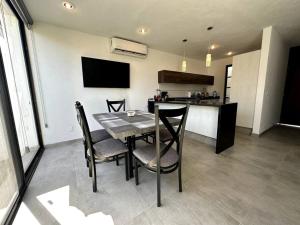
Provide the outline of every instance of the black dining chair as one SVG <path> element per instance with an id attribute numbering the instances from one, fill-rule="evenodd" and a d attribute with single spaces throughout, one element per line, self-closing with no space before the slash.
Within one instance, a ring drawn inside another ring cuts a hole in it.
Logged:
<path id="1" fill-rule="evenodd" d="M 106 100 L 108 108 L 108 110 L 110 113 L 112 109 L 113 111 L 114 112 L 119 112 L 121 109 L 122 107 L 124 112 L 125 110 L 125 99 L 122 100 L 116 101 L 114 101 Z"/>
<path id="2" fill-rule="evenodd" d="M 109 162 L 114 161 L 117 156 L 125 155 L 125 168 L 126 180 L 129 180 L 128 165 L 128 149 L 121 141 L 111 138 L 106 139 L 96 143 L 92 142 L 92 137 L 87 121 L 84 110 L 82 105 L 76 105 L 76 110 L 78 111 L 80 118 L 80 124 L 82 124 L 84 137 L 86 141 L 87 145 L 87 157 L 89 168 L 89 175 L 93 180 L 93 192 L 97 192 L 97 180 L 96 167 L 96 163 Z"/>
<path id="3" fill-rule="evenodd" d="M 157 104 L 155 110 L 156 141 L 155 145 L 148 145 L 142 148 L 138 148 L 134 151 L 133 151 L 135 167 L 135 181 L 137 186 L 139 183 L 138 170 L 139 166 L 143 166 L 148 170 L 156 173 L 157 179 L 157 206 L 160 207 L 161 205 L 161 189 L 160 180 L 161 174 L 167 174 L 172 172 L 178 169 L 179 188 L 179 192 L 182 192 L 182 181 L 181 177 L 182 159 L 182 148 L 186 122 L 187 117 L 189 108 L 189 105 L 183 108 L 175 109 L 159 109 Z M 161 129 L 160 120 L 166 128 L 170 133 L 172 137 L 168 144 L 165 144 L 160 141 L 160 127 Z M 179 124 L 175 127 L 171 125 L 170 120 L 174 120 L 175 116 L 180 118 Z M 172 146 L 175 142 L 177 148 L 173 150 Z"/>
<path id="4" fill-rule="evenodd" d="M 119 112 L 123 107 L 123 111 L 125 111 L 125 99 L 121 100 L 113 101 L 107 99 L 106 101 L 107 103 L 108 111 L 110 112 L 114 111 L 112 112 Z M 119 157 L 116 157 L 116 165 L 119 166 Z"/>
<path id="5" fill-rule="evenodd" d="M 93 144 L 94 144 L 100 141 L 110 138 L 112 138 L 110 134 L 104 129 L 100 129 L 92 131 L 91 132 L 91 140 Z M 83 136 L 84 154 L 87 163 L 87 167 L 89 167 L 87 157 L 87 142 L 85 138 L 83 124 L 78 108 L 82 104 L 78 101 L 75 102 L 75 107 L 77 114 L 77 119 L 79 124 L 82 131 Z"/>
<path id="6" fill-rule="evenodd" d="M 163 128 L 159 130 L 160 134 L 159 132 L 160 140 L 160 142 L 165 143 L 170 141 L 171 139 L 172 141 L 172 136 L 170 132 L 169 133 L 168 129 Z M 153 144 L 154 143 L 156 142 L 155 131 L 151 136 L 153 140 Z"/>

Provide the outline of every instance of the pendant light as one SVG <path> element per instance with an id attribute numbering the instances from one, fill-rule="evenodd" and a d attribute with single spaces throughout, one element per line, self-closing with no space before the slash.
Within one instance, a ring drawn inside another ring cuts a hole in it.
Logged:
<path id="1" fill-rule="evenodd" d="M 210 39 L 209 41 L 208 50 L 206 56 L 206 67 L 210 67 L 211 65 L 212 59 L 211 48 Z M 213 27 L 211 26 L 207 28 L 207 31 L 209 31 L 213 29 Z"/>
<path id="2" fill-rule="evenodd" d="M 211 65 L 212 58 L 211 57 L 211 53 L 207 53 L 206 56 L 206 67 L 210 67 Z"/>
<path id="3" fill-rule="evenodd" d="M 183 39 L 185 40 L 182 40 L 184 49 L 183 55 L 183 59 L 181 65 L 181 70 L 182 72 L 186 72 L 187 71 L 187 67 L 186 52 L 186 45 L 187 39 Z"/>

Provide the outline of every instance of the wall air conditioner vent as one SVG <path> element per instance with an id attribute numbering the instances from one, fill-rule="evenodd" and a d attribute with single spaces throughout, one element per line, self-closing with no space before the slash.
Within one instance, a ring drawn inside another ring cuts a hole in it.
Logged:
<path id="1" fill-rule="evenodd" d="M 112 53 L 125 55 L 142 58 L 146 58 L 148 53 L 148 47 L 145 45 L 138 43 L 122 39 L 118 38 L 112 38 L 111 41 L 111 51 Z"/>

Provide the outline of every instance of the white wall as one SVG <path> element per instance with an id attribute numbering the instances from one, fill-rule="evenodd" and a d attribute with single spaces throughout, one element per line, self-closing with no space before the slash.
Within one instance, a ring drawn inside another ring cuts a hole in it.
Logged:
<path id="1" fill-rule="evenodd" d="M 216 91 L 217 91 L 218 95 L 220 95 L 220 99 L 222 100 L 224 95 L 225 75 L 226 71 L 226 65 L 232 64 L 233 57 L 228 57 L 226 58 L 215 60 L 212 61 L 212 66 L 208 68 L 207 68 L 206 72 L 207 70 L 206 74 L 209 74 L 214 75 L 214 85 L 212 86 L 208 86 L 207 88 L 209 92 Z"/>
<path id="2" fill-rule="evenodd" d="M 289 49 L 288 46 L 273 27 L 268 27 L 263 30 L 263 38 L 262 43 L 261 54 L 257 92 L 257 93 L 254 122 L 253 129 L 253 133 L 260 134 L 270 128 L 274 125 L 279 122 L 283 95 L 286 75 L 287 70 L 288 54 Z"/>
<path id="3" fill-rule="evenodd" d="M 79 138 L 81 134 L 75 115 L 74 103 L 77 100 L 81 101 L 85 107 L 91 129 L 96 129 L 100 126 L 92 119 L 91 114 L 99 112 L 103 112 L 107 111 L 105 100 L 126 98 L 127 102 L 127 108 L 146 110 L 147 100 L 149 97 L 153 97 L 158 86 L 157 76 L 157 72 L 164 69 L 171 70 L 178 70 L 178 66 L 182 57 L 176 55 L 163 52 L 157 50 L 149 49 L 149 56 L 145 59 L 133 58 L 133 57 L 111 54 L 109 48 L 109 39 L 59 27 L 43 23 L 35 23 L 28 39 L 32 41 L 29 45 L 34 69 L 33 70 L 36 84 L 39 83 L 38 75 L 39 73 L 42 93 L 39 97 L 39 112 L 42 119 L 42 124 L 47 121 L 48 127 L 42 126 L 44 142 L 46 144 L 54 143 Z M 83 88 L 81 61 L 81 56 L 86 56 L 130 63 L 131 77 L 130 89 Z M 203 61 L 190 59 L 188 61 L 188 72 L 197 73 L 203 73 Z M 41 104 L 42 95 L 44 99 L 45 110 L 43 115 Z M 34 54 L 36 57 L 36 63 L 34 60 Z"/>
<path id="4" fill-rule="evenodd" d="M 260 54 L 260 50 L 255 51 L 239 55 L 233 57 L 233 67 L 231 85 L 230 101 L 238 103 L 237 116 L 236 125 L 243 127 L 252 128 L 255 108 L 256 94 L 258 76 L 259 72 Z"/>

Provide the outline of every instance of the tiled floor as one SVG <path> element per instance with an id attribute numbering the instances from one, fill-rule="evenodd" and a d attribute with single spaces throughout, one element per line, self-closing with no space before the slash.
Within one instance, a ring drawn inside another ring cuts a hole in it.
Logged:
<path id="1" fill-rule="evenodd" d="M 140 186 L 135 186 L 134 179 L 125 182 L 124 162 L 118 167 L 113 163 L 100 164 L 97 168 L 98 178 L 98 193 L 93 193 L 91 181 L 83 157 L 82 146 L 80 142 L 50 148 L 46 150 L 28 189 L 22 206 L 17 216 L 15 224 L 38 224 L 93 224 L 108 224 L 123 225 L 136 224 L 141 225 L 158 224 L 203 224 L 208 225 L 212 224 L 279 225 L 300 224 L 300 130 L 282 127 L 276 127 L 261 137 L 250 136 L 243 130 L 237 131 L 235 146 L 219 155 L 215 154 L 213 148 L 188 136 L 185 138 L 183 158 L 183 193 L 177 192 L 177 173 L 162 176 L 162 208 L 156 208 L 156 176 L 140 168 Z"/>

